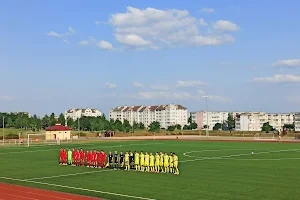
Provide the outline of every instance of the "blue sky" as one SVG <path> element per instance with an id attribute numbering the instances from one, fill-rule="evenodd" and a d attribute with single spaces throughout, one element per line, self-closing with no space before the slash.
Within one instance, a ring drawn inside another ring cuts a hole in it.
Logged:
<path id="1" fill-rule="evenodd" d="M 201 97 L 206 94 L 211 96 L 209 103 L 209 110 L 238 111 L 291 112 L 300 110 L 300 51 L 299 2 L 295 0 L 279 1 L 270 0 L 262 1 L 160 1 L 156 0 L 146 1 L 133 0 L 113 1 L 22 1 L 11 0 L 1 2 L 0 13 L 0 111 L 27 111 L 41 115 L 52 112 L 59 113 L 74 107 L 91 107 L 100 109 L 107 114 L 110 108 L 120 105 L 141 105 L 175 103 L 181 104 L 191 111 L 205 110 L 205 100 Z"/>

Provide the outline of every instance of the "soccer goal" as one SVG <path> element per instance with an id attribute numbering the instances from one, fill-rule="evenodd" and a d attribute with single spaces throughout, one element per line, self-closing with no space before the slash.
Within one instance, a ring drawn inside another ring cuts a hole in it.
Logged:
<path id="1" fill-rule="evenodd" d="M 66 143 L 66 142 L 70 142 L 73 140 L 69 139 L 61 140 L 58 138 L 54 139 L 53 140 L 52 135 L 45 133 L 41 134 L 28 134 L 27 137 L 27 145 L 28 147 L 38 145 L 60 145 L 62 141 L 63 142 Z"/>

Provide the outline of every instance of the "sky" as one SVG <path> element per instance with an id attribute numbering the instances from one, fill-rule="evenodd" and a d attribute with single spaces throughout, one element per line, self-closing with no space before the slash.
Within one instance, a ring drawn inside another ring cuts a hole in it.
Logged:
<path id="1" fill-rule="evenodd" d="M 300 25 L 299 1 L 295 0 L 278 1 L 274 0 L 261 1 L 257 0 L 248 1 L 230 0 L 225 1 L 209 0 L 163 1 L 159 0 L 85 1 L 74 0 L 70 1 L 43 1 L 33 0 L 23 1 L 1 1 L 0 15 L 0 111 L 5 112 L 23 111 L 42 116 L 53 112 L 58 114 L 72 108 L 96 108 L 107 114 L 110 108 L 122 105 L 144 105 L 177 103 L 187 107 L 189 111 L 206 110 L 205 95 L 209 96 L 207 103 L 209 111 L 261 111 L 275 113 L 293 112 L 300 111 Z"/>

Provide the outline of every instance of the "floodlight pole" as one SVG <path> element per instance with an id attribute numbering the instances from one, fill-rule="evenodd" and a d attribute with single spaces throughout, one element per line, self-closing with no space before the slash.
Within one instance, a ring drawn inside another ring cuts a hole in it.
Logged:
<path id="1" fill-rule="evenodd" d="M 80 118 L 78 118 L 78 130 L 79 134 L 78 132 L 78 138 L 80 138 Z"/>
<path id="2" fill-rule="evenodd" d="M 209 136 L 208 125 L 208 98 L 209 98 L 211 97 L 207 95 L 205 96 L 201 96 L 206 99 L 206 116 L 207 120 L 206 127 L 206 136 Z"/>
<path id="3" fill-rule="evenodd" d="M 3 120 L 2 128 L 3 138 L 2 137 L 3 147 L 4 145 L 4 117 L 5 119 L 4 115 L 2 120 Z"/>

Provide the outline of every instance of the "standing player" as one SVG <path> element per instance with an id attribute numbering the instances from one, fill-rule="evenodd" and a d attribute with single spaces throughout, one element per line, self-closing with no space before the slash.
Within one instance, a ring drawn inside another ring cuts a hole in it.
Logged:
<path id="1" fill-rule="evenodd" d="M 72 166 L 75 166 L 75 149 L 73 147 L 72 152 Z"/>
<path id="2" fill-rule="evenodd" d="M 85 166 L 85 153 L 83 149 L 81 147 L 80 154 L 80 158 L 81 166 Z"/>
<path id="3" fill-rule="evenodd" d="M 80 153 L 79 148 L 76 152 L 76 166 L 80 166 Z"/>
<path id="4" fill-rule="evenodd" d="M 63 156 L 64 152 L 64 151 L 62 147 L 61 147 L 60 151 L 59 164 L 62 165 L 63 163 L 63 158 L 64 154 Z"/>
<path id="5" fill-rule="evenodd" d="M 118 154 L 116 150 L 115 152 L 114 157 L 114 169 L 117 169 L 118 167 L 119 162 L 118 164 L 119 161 L 118 158 Z"/>
<path id="6" fill-rule="evenodd" d="M 63 164 L 66 165 L 67 165 L 68 161 L 67 163 L 67 152 L 64 148 L 63 153 Z"/>
<path id="7" fill-rule="evenodd" d="M 174 165 L 173 164 L 173 155 L 171 151 L 169 158 L 169 161 L 170 173 L 174 173 L 173 170 Z"/>
<path id="8" fill-rule="evenodd" d="M 98 168 L 101 168 L 102 158 L 102 152 L 98 151 L 97 154 L 97 164 Z"/>
<path id="9" fill-rule="evenodd" d="M 150 171 L 153 172 L 154 172 L 154 157 L 152 153 L 150 153 Z"/>
<path id="10" fill-rule="evenodd" d="M 144 172 L 144 161 L 145 155 L 144 157 L 143 151 L 141 151 L 140 158 L 140 171 Z"/>
<path id="11" fill-rule="evenodd" d="M 93 167 L 96 168 L 97 166 L 97 152 L 94 148 L 93 155 Z"/>
<path id="12" fill-rule="evenodd" d="M 134 168 L 134 156 L 132 152 L 130 150 L 129 152 L 129 156 L 130 168 Z"/>
<path id="13" fill-rule="evenodd" d="M 134 160 L 135 164 L 134 162 L 135 166 L 136 171 L 140 170 L 139 169 L 139 155 L 135 150 L 135 156 Z"/>
<path id="14" fill-rule="evenodd" d="M 145 154 L 145 161 L 144 165 L 146 169 L 144 170 L 148 172 L 150 171 L 149 166 L 149 155 L 147 151 Z"/>
<path id="15" fill-rule="evenodd" d="M 102 150 L 101 149 L 102 155 L 102 160 L 101 167 L 104 168 L 106 167 L 106 153 Z"/>
<path id="16" fill-rule="evenodd" d="M 124 166 L 124 155 L 122 151 L 120 153 L 120 159 L 119 168 L 123 168 Z"/>
<path id="17" fill-rule="evenodd" d="M 110 151 L 108 156 L 109 166 L 112 170 L 113 167 L 113 155 L 111 151 Z"/>
<path id="18" fill-rule="evenodd" d="M 160 165 L 161 173 L 164 173 L 164 155 L 161 151 L 160 153 Z"/>
<path id="19" fill-rule="evenodd" d="M 159 173 L 160 169 L 159 170 L 160 166 L 159 168 L 160 164 L 160 157 L 158 153 L 159 152 L 156 152 L 155 159 L 155 172 Z"/>
<path id="20" fill-rule="evenodd" d="M 125 154 L 125 170 L 130 170 L 130 155 L 127 151 Z"/>
<path id="21" fill-rule="evenodd" d="M 167 153 L 164 154 L 164 160 L 163 158 L 164 162 L 164 169 L 165 173 L 169 173 L 169 155 L 168 157 Z"/>
<path id="22" fill-rule="evenodd" d="M 72 152 L 70 148 L 69 147 L 68 154 L 68 165 L 72 165 Z"/>
<path id="23" fill-rule="evenodd" d="M 174 166 L 175 174 L 178 175 L 179 175 L 178 162 L 178 158 L 174 152 L 173 153 L 173 158 Z"/>

